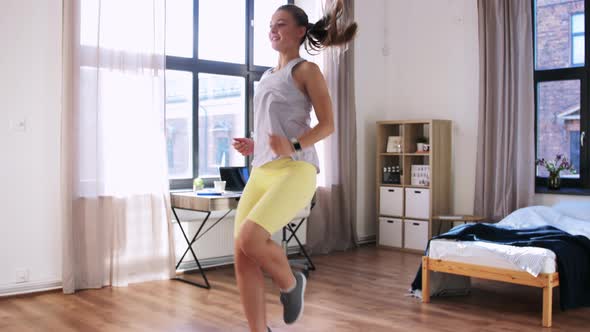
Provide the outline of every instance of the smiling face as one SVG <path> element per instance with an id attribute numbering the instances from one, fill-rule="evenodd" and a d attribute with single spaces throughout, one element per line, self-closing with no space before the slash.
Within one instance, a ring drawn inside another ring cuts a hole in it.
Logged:
<path id="1" fill-rule="evenodd" d="M 289 12 L 282 10 L 278 10 L 273 14 L 270 25 L 269 38 L 273 49 L 280 52 L 286 52 L 287 50 L 296 49 L 298 50 L 302 39 L 305 35 L 306 31 L 306 27 L 298 26 L 293 16 Z"/>

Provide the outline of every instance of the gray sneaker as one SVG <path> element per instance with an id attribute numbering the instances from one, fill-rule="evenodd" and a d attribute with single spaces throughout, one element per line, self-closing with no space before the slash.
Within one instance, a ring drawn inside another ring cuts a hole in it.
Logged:
<path id="1" fill-rule="evenodd" d="M 296 285 L 294 289 L 288 293 L 280 293 L 280 300 L 284 307 L 284 322 L 287 324 L 292 324 L 302 315 L 304 307 L 304 296 L 306 284 L 306 279 L 304 275 L 300 272 L 296 272 L 294 275 L 296 280 Z"/>

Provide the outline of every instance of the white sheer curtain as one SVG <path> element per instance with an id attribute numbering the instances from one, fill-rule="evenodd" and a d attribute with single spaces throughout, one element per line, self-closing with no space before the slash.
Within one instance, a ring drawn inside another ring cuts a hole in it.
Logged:
<path id="1" fill-rule="evenodd" d="M 107 286 L 124 286 L 130 283 L 171 277 L 174 272 L 174 256 L 171 227 L 169 220 L 169 200 L 164 129 L 165 92 L 164 87 L 165 59 L 164 50 L 165 28 L 165 0 L 64 0 L 63 52 L 64 60 L 62 130 L 62 189 L 64 230 L 63 237 L 63 289 L 66 294 L 79 289 Z"/>

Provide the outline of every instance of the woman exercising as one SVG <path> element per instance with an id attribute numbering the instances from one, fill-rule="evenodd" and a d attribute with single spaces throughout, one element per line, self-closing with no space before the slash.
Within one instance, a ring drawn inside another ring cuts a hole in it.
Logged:
<path id="1" fill-rule="evenodd" d="M 245 157 L 253 153 L 252 172 L 238 205 L 235 221 L 235 271 L 242 304 L 251 332 L 269 332 L 267 325 L 263 271 L 270 275 L 280 290 L 280 300 L 284 308 L 284 322 L 292 325 L 303 313 L 306 278 L 301 272 L 293 274 L 284 251 L 270 237 L 290 221 L 312 200 L 316 187 L 316 175 L 319 171 L 319 163 L 314 144 L 329 136 L 334 130 L 332 106 L 326 83 L 317 65 L 300 58 L 299 47 L 304 43 L 307 51 L 318 51 L 327 46 L 344 44 L 354 37 L 357 27 L 356 22 L 342 28 L 336 24 L 344 9 L 340 0 L 327 14 L 315 24 L 309 23 L 307 14 L 296 5 L 285 5 L 278 8 L 271 19 L 269 37 L 273 49 L 279 52 L 279 62 L 277 66 L 266 71 L 260 80 L 254 98 L 254 138 L 234 138 L 233 147 Z M 310 114 L 312 105 L 319 123 L 310 129 Z"/>

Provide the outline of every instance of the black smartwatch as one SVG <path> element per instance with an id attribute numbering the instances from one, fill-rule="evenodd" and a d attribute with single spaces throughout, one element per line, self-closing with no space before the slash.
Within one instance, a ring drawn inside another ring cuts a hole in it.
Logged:
<path id="1" fill-rule="evenodd" d="M 302 151 L 302 148 L 300 143 L 297 138 L 291 138 L 290 140 L 293 147 L 296 153 Z"/>

